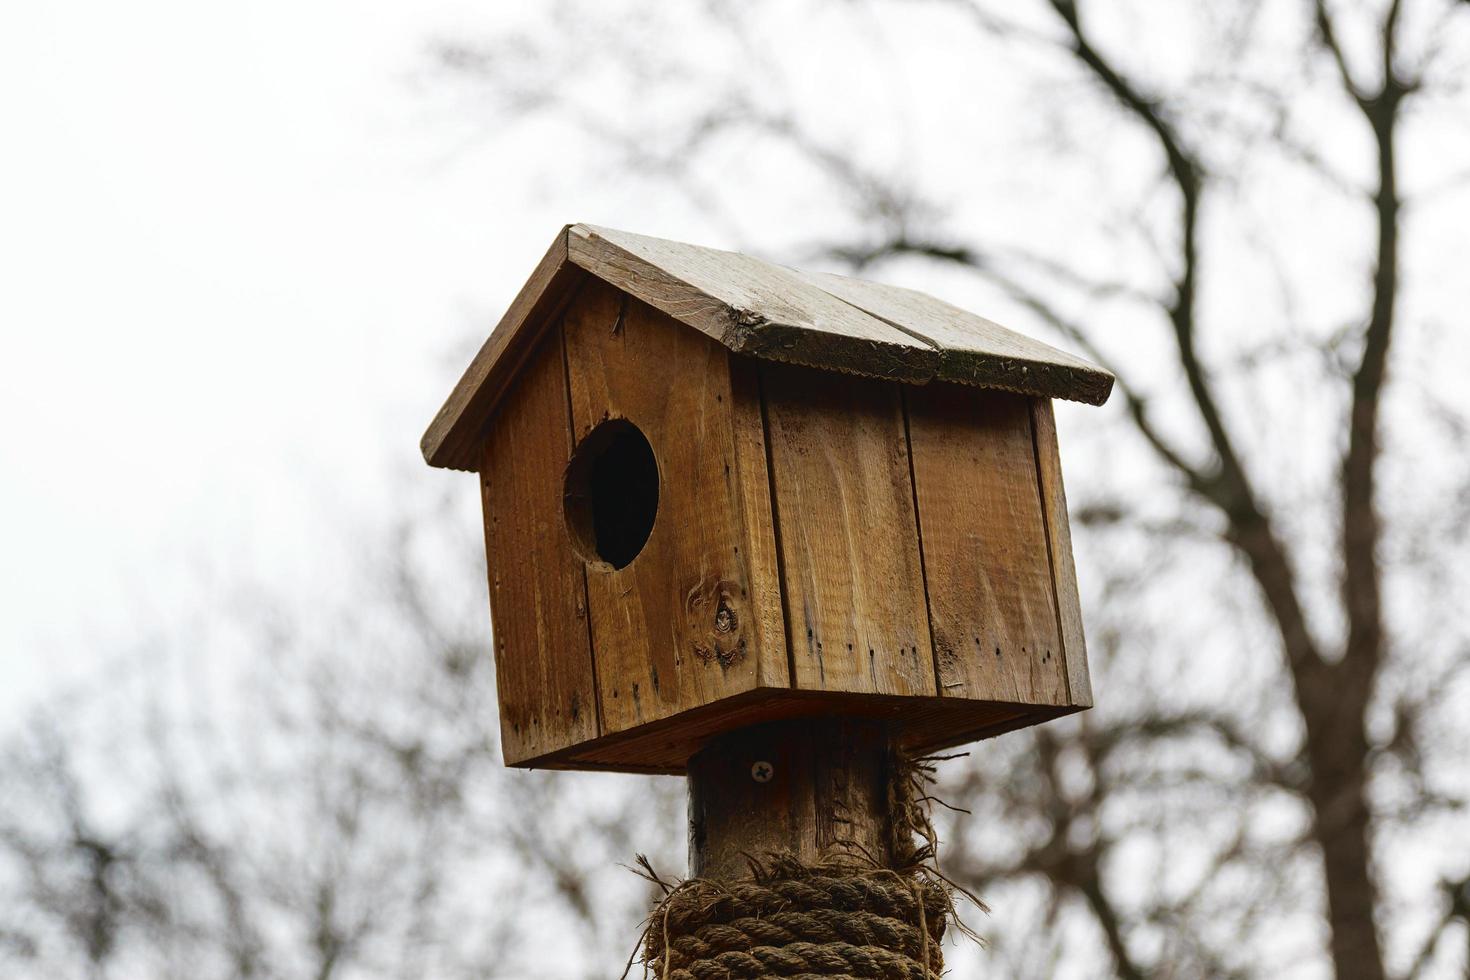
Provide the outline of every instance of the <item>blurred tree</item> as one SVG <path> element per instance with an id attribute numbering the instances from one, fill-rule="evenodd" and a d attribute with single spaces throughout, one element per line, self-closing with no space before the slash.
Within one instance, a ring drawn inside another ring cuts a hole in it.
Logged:
<path id="1" fill-rule="evenodd" d="M 428 575 L 414 561 L 426 551 L 424 537 L 449 526 L 442 516 L 424 517 L 363 563 L 369 570 L 351 610 L 324 618 L 324 596 L 310 596 L 304 609 L 258 594 L 242 601 L 238 636 L 218 627 L 195 644 L 182 634 L 121 661 L 95 683 L 42 706 L 0 754 L 0 975 L 9 977 L 184 978 L 508 978 L 547 974 L 601 980 L 624 959 L 652 897 L 648 885 L 622 868 L 639 849 L 670 863 L 681 851 L 672 837 L 648 833 L 647 824 L 676 825 L 677 783 L 571 777 L 504 771 L 493 733 L 497 709 L 481 601 L 472 601 L 479 562 L 452 540 L 428 547 L 438 560 L 458 553 L 463 581 Z"/>
<path id="2" fill-rule="evenodd" d="M 1100 941 L 1120 977 L 1321 974 L 1368 980 L 1466 969 L 1466 689 L 1467 630 L 1455 613 L 1466 587 L 1466 400 L 1460 378 L 1442 359 L 1466 354 L 1462 336 L 1434 328 L 1463 305 L 1470 9 L 1449 0 L 1204 4 L 872 0 L 866 3 L 702 5 L 672 11 L 569 3 L 527 36 L 444 45 L 442 62 L 503 121 L 510 116 L 566 120 L 600 141 L 590 157 L 622 187 L 676 186 L 737 245 L 930 282 L 1023 329 L 1049 333 L 1117 373 L 1116 430 L 1082 453 L 1070 443 L 1074 518 L 1082 527 L 1099 707 L 1083 719 L 988 743 L 948 775 L 950 800 L 976 814 L 951 823 L 947 869 L 997 906 L 992 958 L 1009 976 L 1096 975 L 1086 944 Z"/>
<path id="3" fill-rule="evenodd" d="M 1470 463 L 1461 330 L 1470 145 L 1470 10 L 1449 0 L 1204 4 L 958 0 L 657 5 L 651 3 L 527 5 L 524 30 L 442 46 L 446 91 L 467 94 L 500 141 L 556 178 L 571 155 L 603 178 L 610 213 L 685 194 L 695 224 L 741 247 L 903 279 L 1085 352 L 1120 375 L 1111 421 L 1074 434 L 1066 449 L 1099 707 L 1082 716 L 990 742 L 945 767 L 941 798 L 972 813 L 944 821 L 946 871 L 990 900 L 989 950 L 955 956 L 1004 977 L 1449 977 L 1470 968 L 1470 837 L 1466 814 L 1470 637 L 1457 600 L 1470 589 Z M 43 710 L 4 747 L 0 774 L 0 973 L 27 977 L 608 977 L 620 966 L 649 893 L 617 864 L 641 849 L 677 868 L 682 836 L 677 781 L 503 772 L 499 765 L 477 553 L 442 514 L 417 515 L 375 555 L 348 608 L 326 595 L 243 602 L 236 629 L 172 638 Z M 194 649 L 243 651 L 241 672 L 205 670 Z M 565 150 L 538 154 L 511 122 Z"/>

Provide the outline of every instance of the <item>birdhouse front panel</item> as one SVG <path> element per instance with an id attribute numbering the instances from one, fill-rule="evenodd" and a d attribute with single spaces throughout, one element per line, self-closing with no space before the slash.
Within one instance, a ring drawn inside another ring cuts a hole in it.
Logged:
<path id="1" fill-rule="evenodd" d="M 838 277 L 795 272 L 742 256 L 577 226 L 564 230 L 424 438 L 425 456 L 436 465 L 480 469 L 504 753 L 513 766 L 677 772 L 711 736 L 764 721 L 821 714 L 880 719 L 911 750 L 933 750 L 1047 720 L 1092 704 L 1050 396 L 1101 401 L 1111 380 L 1091 366 L 919 293 Z"/>
<path id="2" fill-rule="evenodd" d="M 541 339 L 490 421 L 484 444 L 481 486 L 503 749 L 508 763 L 534 759 L 599 736 L 597 695 L 587 622 L 585 574 L 564 527 L 562 499 L 565 469 L 573 447 L 567 409 L 562 333 L 552 330 Z"/>
<path id="3" fill-rule="evenodd" d="M 604 733 L 617 733 L 761 686 L 787 687 L 788 676 L 773 539 L 758 399 L 734 385 L 725 348 L 604 282 L 593 280 L 582 288 L 563 319 L 572 427 L 581 453 L 606 452 L 596 441 L 599 429 L 628 426 L 649 445 L 654 506 L 645 541 L 621 554 L 599 553 L 595 540 L 582 548 Z M 614 483 L 592 486 L 571 482 L 567 500 L 572 526 L 602 498 L 619 498 L 636 488 Z M 588 502 L 570 495 L 589 494 Z"/>

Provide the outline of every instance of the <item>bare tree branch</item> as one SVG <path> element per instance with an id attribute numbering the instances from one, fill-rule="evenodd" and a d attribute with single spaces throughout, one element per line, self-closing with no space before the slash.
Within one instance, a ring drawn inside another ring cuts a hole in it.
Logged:
<path id="1" fill-rule="evenodd" d="M 1434 962 L 1434 955 L 1445 934 L 1456 922 L 1470 930 L 1470 877 L 1454 881 L 1441 882 L 1445 910 L 1424 941 L 1409 968 L 1402 976 L 1402 980 L 1420 980 Z"/>
<path id="2" fill-rule="evenodd" d="M 1086 32 L 1075 0 L 1048 0 L 1072 35 L 1074 54 L 1112 96 L 1153 134 L 1167 161 L 1168 171 L 1180 196 L 1179 267 L 1175 276 L 1176 294 L 1168 310 L 1185 379 L 1218 461 L 1215 470 L 1191 486 L 1223 512 L 1230 524 L 1230 541 L 1244 553 L 1276 622 L 1297 687 L 1308 698 L 1317 687 L 1313 681 L 1323 661 L 1308 628 L 1292 566 L 1281 539 L 1257 499 L 1196 348 L 1196 294 L 1200 261 L 1198 246 L 1200 209 L 1205 171 L 1172 124 L 1158 99 L 1145 95 L 1100 52 Z"/>

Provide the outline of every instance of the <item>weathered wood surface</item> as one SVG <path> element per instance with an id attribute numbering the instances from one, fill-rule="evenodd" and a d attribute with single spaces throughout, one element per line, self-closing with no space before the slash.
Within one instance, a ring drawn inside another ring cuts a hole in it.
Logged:
<path id="1" fill-rule="evenodd" d="M 661 476 L 658 515 L 646 544 L 632 563 L 618 570 L 604 564 L 588 566 L 586 576 L 604 732 L 617 732 L 747 690 L 759 683 L 762 645 L 774 642 L 773 663 L 784 668 L 784 644 L 769 628 L 770 610 L 752 608 L 749 563 L 773 558 L 769 548 L 750 551 L 740 479 L 759 480 L 763 473 L 741 473 L 726 350 L 606 284 L 595 281 L 586 286 L 564 316 L 564 329 L 573 425 L 579 441 L 607 418 L 624 418 L 636 425 L 654 448 Z M 773 564 L 757 573 L 762 593 L 770 592 L 776 572 Z"/>
<path id="2" fill-rule="evenodd" d="M 561 338 L 555 330 L 543 339 L 498 410 L 485 442 L 482 492 L 504 757 L 511 765 L 593 739 L 598 735 L 597 701 L 586 617 L 586 596 L 582 563 L 572 552 L 562 526 L 561 501 L 562 473 L 571 449 Z M 515 466 L 501 465 L 507 459 L 518 461 Z"/>
<path id="3" fill-rule="evenodd" d="M 906 390 L 911 450 L 930 617 L 941 695 L 1032 704 L 1067 704 L 1068 695 L 1063 646 L 1059 638 L 1048 540 L 1038 484 L 1029 399 L 1009 393 L 935 384 Z"/>
<path id="4" fill-rule="evenodd" d="M 1044 401 L 942 384 L 915 388 L 739 358 L 650 308 L 592 279 L 507 394 L 487 436 L 483 483 L 507 762 L 551 768 L 679 772 L 693 752 L 722 733 L 775 720 L 836 714 L 883 721 L 908 750 L 933 751 L 1056 717 L 1091 703 L 1050 405 Z M 662 488 L 658 519 L 643 552 L 626 568 L 586 567 L 570 550 L 561 512 L 562 475 L 574 441 L 606 417 L 630 418 L 657 448 Z"/>
<path id="5" fill-rule="evenodd" d="M 757 363 L 727 354 L 731 401 L 731 420 L 734 442 L 734 473 L 744 525 L 742 553 L 745 558 L 749 588 L 750 630 L 758 639 L 757 685 L 764 687 L 789 687 L 791 680 L 779 565 L 774 528 L 773 503 L 766 448 L 764 411 Z"/>
<path id="6" fill-rule="evenodd" d="M 770 724 L 719 736 L 689 761 L 689 874 L 719 880 L 748 876 L 750 859 L 782 852 L 807 863 L 865 855 L 883 866 L 892 866 L 893 837 L 888 793 L 894 751 L 885 726 L 861 719 L 811 719 Z"/>
<path id="7" fill-rule="evenodd" d="M 578 226 L 558 241 L 437 422 L 437 452 L 481 470 L 505 752 L 512 765 L 672 772 L 709 740 L 739 727 L 834 714 L 880 721 L 907 750 L 940 749 L 1068 713 L 1092 703 L 1054 421 L 1049 401 L 990 389 L 1011 386 L 999 373 L 913 385 L 785 363 L 732 353 L 740 330 L 761 330 L 794 307 L 825 318 L 801 330 L 849 337 L 876 324 L 864 343 L 907 342 L 970 356 L 986 322 L 946 334 L 969 315 L 907 290 L 780 269 L 753 259 Z M 661 474 L 658 514 L 643 551 L 622 570 L 576 557 L 565 523 L 562 482 L 573 445 L 609 417 L 629 419 L 649 438 Z M 1032 374 L 1003 331 L 987 340 L 1001 370 Z M 769 302 L 732 335 L 689 327 Z M 965 362 L 938 359 L 937 377 Z M 828 311 L 818 292 L 849 313 Z"/>
<path id="8" fill-rule="evenodd" d="M 485 425 L 497 402 L 544 331 L 550 327 L 587 274 L 568 262 L 565 227 L 558 235 L 465 372 L 421 439 L 421 450 L 426 461 L 433 466 L 472 471 L 478 469 Z"/>
<path id="9" fill-rule="evenodd" d="M 914 381 L 931 378 L 937 357 L 932 347 L 813 286 L 789 270 L 746 255 L 577 224 L 569 230 L 568 251 L 570 261 L 714 339 L 732 351 L 794 363 Z"/>
<path id="10" fill-rule="evenodd" d="M 827 273 L 799 272 L 803 278 L 840 299 L 899 328 L 936 349 L 938 357 L 934 378 L 973 386 L 999 388 L 1022 393 L 1102 404 L 1110 394 L 1113 376 L 1081 358 L 1068 354 L 927 294 L 902 287 Z"/>
<path id="11" fill-rule="evenodd" d="M 934 662 L 930 640 L 903 415 L 896 385 L 783 365 L 763 365 L 761 372 L 766 407 L 776 522 L 795 686 L 802 689 L 916 695 L 935 694 Z"/>
<path id="12" fill-rule="evenodd" d="M 1090 708 L 1093 703 L 1080 603 L 1053 409 L 1051 402 L 1036 398 L 1031 405 L 1039 483 L 1049 542 L 1058 618 L 1063 644 L 1071 704 Z"/>
<path id="13" fill-rule="evenodd" d="M 858 375 L 914 383 L 938 379 L 1099 404 L 1110 394 L 1112 375 L 1084 361 L 919 292 L 839 276 L 799 272 L 749 256 L 585 225 L 564 228 L 439 412 L 421 442 L 430 465 L 472 470 L 477 464 L 476 446 L 492 409 L 535 338 L 588 274 L 609 282 L 738 353 Z"/>

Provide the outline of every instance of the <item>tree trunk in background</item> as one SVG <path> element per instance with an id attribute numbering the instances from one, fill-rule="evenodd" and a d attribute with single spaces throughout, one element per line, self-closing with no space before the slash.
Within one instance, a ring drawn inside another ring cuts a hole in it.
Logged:
<path id="1" fill-rule="evenodd" d="M 1313 835 L 1322 851 L 1331 952 L 1337 980 L 1382 980 L 1386 975 L 1376 926 L 1377 888 L 1373 878 L 1364 764 L 1368 754 L 1361 699 L 1345 697 L 1336 718 L 1308 721 L 1308 751 L 1312 773 L 1308 794 L 1314 810 Z"/>

